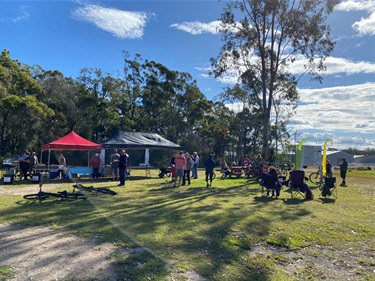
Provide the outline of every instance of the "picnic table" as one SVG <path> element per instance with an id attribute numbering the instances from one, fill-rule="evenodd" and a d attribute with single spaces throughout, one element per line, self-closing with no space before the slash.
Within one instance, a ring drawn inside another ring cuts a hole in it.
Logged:
<path id="1" fill-rule="evenodd" d="M 242 176 L 243 172 L 244 174 L 243 167 L 241 166 L 234 166 L 230 167 L 230 172 L 229 177 L 234 176 L 238 177 L 238 178 Z"/>

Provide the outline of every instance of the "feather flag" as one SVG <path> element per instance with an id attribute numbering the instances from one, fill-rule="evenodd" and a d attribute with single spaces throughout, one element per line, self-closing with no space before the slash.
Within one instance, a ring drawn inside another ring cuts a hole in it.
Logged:
<path id="1" fill-rule="evenodd" d="M 303 139 L 302 139 L 298 145 L 297 147 L 296 156 L 296 161 L 295 165 L 296 169 L 298 169 L 302 170 L 303 167 L 301 165 L 301 154 L 303 143 L 309 138 L 307 137 Z"/>

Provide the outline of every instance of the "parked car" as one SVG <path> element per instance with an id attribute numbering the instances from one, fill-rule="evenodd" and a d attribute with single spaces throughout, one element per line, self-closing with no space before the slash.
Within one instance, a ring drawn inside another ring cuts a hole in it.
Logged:
<path id="1" fill-rule="evenodd" d="M 4 159 L 2 164 L 3 168 L 8 168 L 17 167 L 18 163 L 18 157 L 9 157 Z"/>

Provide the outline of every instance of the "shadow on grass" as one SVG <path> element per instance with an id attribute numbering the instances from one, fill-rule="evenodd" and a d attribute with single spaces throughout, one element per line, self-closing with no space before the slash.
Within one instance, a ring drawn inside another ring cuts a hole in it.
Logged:
<path id="1" fill-rule="evenodd" d="M 336 202 L 336 199 L 334 198 L 328 198 L 321 197 L 317 199 L 319 200 L 324 204 L 331 204 Z"/>
<path id="2" fill-rule="evenodd" d="M 221 276 L 230 274 L 228 267 L 237 266 L 235 280 L 268 280 L 272 274 L 267 267 L 260 267 L 243 258 L 251 252 L 252 245 L 270 233 L 272 223 L 271 218 L 278 216 L 281 220 L 289 221 L 301 218 L 301 214 L 308 214 L 306 210 L 295 210 L 280 212 L 279 208 L 269 208 L 270 204 L 284 203 L 291 204 L 300 204 L 305 200 L 279 199 L 257 196 L 260 192 L 260 187 L 249 185 L 248 181 L 237 186 L 211 187 L 198 186 L 175 188 L 171 182 L 169 186 L 154 182 L 142 184 L 142 188 L 122 188 L 117 196 L 107 196 L 89 197 L 87 201 L 65 202 L 48 201 L 41 204 L 24 204 L 18 203 L 16 208 L 2 209 L 3 220 L 15 221 L 23 225 L 46 225 L 64 229 L 80 235 L 97 237 L 104 241 L 115 243 L 123 247 L 151 249 L 129 257 L 118 255 L 114 260 L 119 276 L 133 280 L 144 280 L 148 278 L 165 281 L 169 273 L 167 267 L 175 271 L 193 270 L 210 280 L 221 280 Z"/>

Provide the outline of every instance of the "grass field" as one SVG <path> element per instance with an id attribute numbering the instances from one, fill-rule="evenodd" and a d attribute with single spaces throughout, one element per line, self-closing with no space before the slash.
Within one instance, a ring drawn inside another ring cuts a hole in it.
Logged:
<path id="1" fill-rule="evenodd" d="M 338 199 L 319 198 L 319 190 L 313 189 L 315 200 L 293 199 L 285 186 L 278 199 L 262 196 L 260 185 L 250 179 L 240 178 L 221 180 L 215 179 L 212 187 L 206 188 L 202 170 L 199 179 L 192 180 L 192 185 L 174 189 L 168 178 L 159 179 L 157 170 L 152 170 L 150 178 L 144 178 L 144 171 L 134 171 L 124 187 L 117 187 L 117 182 L 101 181 L 93 183 L 94 187 L 105 186 L 118 192 L 117 196 L 90 196 L 87 201 L 67 203 L 50 200 L 42 204 L 25 202 L 20 195 L 0 195 L 0 224 L 15 224 L 23 226 L 45 226 L 71 232 L 73 236 L 98 237 L 104 242 L 111 242 L 119 247 L 147 249 L 129 257 L 118 255 L 114 257 L 119 280 L 189 280 L 185 272 L 193 272 L 203 280 L 371 280 L 375 280 L 375 230 L 374 217 L 375 171 L 349 171 L 347 181 L 348 187 L 338 187 Z M 26 184 L 0 185 L 0 190 L 22 190 Z M 56 190 L 72 190 L 72 183 L 46 183 L 57 185 Z M 5 280 L 9 269 L 0 265 L 0 280 Z"/>

